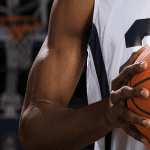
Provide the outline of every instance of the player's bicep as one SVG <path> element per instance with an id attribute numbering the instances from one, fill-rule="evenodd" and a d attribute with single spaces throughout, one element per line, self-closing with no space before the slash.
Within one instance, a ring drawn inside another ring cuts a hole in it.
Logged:
<path id="1" fill-rule="evenodd" d="M 86 57 L 87 45 L 85 37 L 85 34 L 87 30 L 92 23 L 92 16 L 93 12 L 94 0 L 55 0 L 53 5 L 52 12 L 50 17 L 50 21 L 48 37 L 48 44 L 49 50 L 47 58 L 43 60 L 40 64 L 38 68 L 37 86 L 39 92 L 43 94 L 43 100 L 44 98 L 65 107 L 67 106 L 74 92 L 79 80 L 85 63 Z"/>
<path id="2" fill-rule="evenodd" d="M 59 49 L 65 46 L 67 47 L 68 45 L 72 44 L 72 45 L 76 44 L 75 41 L 84 36 L 87 30 L 91 24 L 92 22 L 93 13 L 94 5 L 94 0 L 54 0 L 54 1 L 50 17 L 49 32 L 48 37 L 49 35 L 49 46 L 52 47 Z M 66 44 L 63 43 L 65 42 Z"/>
<path id="3" fill-rule="evenodd" d="M 38 103 L 39 101 L 43 101 L 45 100 L 51 102 L 60 106 L 67 107 L 68 104 L 74 92 L 77 85 L 83 69 L 85 63 L 86 55 L 86 51 L 81 54 L 78 49 L 62 49 L 61 53 L 49 52 L 49 56 L 39 64 L 37 71 L 36 80 L 37 83 L 35 87 L 38 95 L 40 94 L 40 99 L 37 99 Z M 48 49 L 51 51 L 56 51 L 53 49 Z M 62 51 L 66 51 L 64 52 L 66 53 L 62 52 Z"/>

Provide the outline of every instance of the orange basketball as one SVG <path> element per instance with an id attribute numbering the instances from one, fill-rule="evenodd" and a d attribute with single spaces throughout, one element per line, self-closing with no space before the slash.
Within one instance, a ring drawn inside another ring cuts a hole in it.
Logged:
<path id="1" fill-rule="evenodd" d="M 150 47 L 147 45 L 146 45 L 142 48 L 146 48 L 145 49 L 136 60 L 135 63 L 142 62 L 146 62 L 147 66 L 146 70 L 142 72 L 137 74 L 131 78 L 132 79 L 128 82 L 127 86 L 134 87 L 139 87 L 146 88 L 150 93 Z M 127 106 L 137 114 L 141 116 L 143 116 L 150 119 L 150 96 L 147 98 L 142 99 L 140 98 L 131 98 L 127 100 Z M 149 142 L 150 140 L 150 127 L 149 129 L 145 127 L 140 126 L 136 124 L 132 123 L 135 128 L 144 135 L 149 138 Z M 150 147 L 150 143 L 146 144 L 143 145 L 146 145 L 149 149 Z"/>

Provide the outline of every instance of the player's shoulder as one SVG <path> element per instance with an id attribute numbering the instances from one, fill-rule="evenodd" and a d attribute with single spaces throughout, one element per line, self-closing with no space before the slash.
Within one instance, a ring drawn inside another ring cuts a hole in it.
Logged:
<path id="1" fill-rule="evenodd" d="M 54 1 L 53 5 L 52 10 L 57 9 L 58 15 L 61 15 L 63 17 L 62 15 L 65 15 L 66 16 L 66 20 L 69 20 L 74 23 L 72 20 L 76 20 L 75 21 L 79 24 L 85 23 L 87 26 L 87 24 L 91 25 L 91 22 L 93 18 L 94 6 L 94 1 L 96 0 L 54 0 Z M 60 13 L 62 14 L 59 14 Z M 63 19 L 65 20 L 64 18 Z"/>
<path id="2" fill-rule="evenodd" d="M 78 40 L 78 44 L 80 44 L 83 39 L 86 35 L 86 33 L 88 29 L 92 24 L 94 8 L 94 0 L 54 0 L 50 16 L 49 26 L 48 33 L 48 42 L 49 47 L 52 47 L 56 49 L 59 49 L 63 47 L 66 45 L 66 41 L 72 45 L 72 44 L 73 39 L 76 43 Z M 59 39 L 59 43 L 58 41 Z"/>

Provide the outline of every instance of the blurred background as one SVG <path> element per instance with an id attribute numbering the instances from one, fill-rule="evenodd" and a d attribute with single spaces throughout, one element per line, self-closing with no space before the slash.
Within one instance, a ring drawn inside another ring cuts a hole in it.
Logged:
<path id="1" fill-rule="evenodd" d="M 19 127 L 19 122 L 20 116 L 25 94 L 28 76 L 32 65 L 46 37 L 48 30 L 49 19 L 51 10 L 53 4 L 53 0 L 0 0 L 0 22 L 3 21 L 1 18 L 9 15 L 22 15 L 33 16 L 37 18 L 41 21 L 42 26 L 38 30 L 28 33 L 24 41 L 20 42 L 12 43 L 10 40 L 10 32 L 5 28 L 0 27 L 0 150 L 22 150 L 20 146 L 18 135 Z M 80 79 L 78 85 L 72 98 L 68 106 L 69 108 L 76 109 L 88 105 L 87 101 L 86 86 L 86 62 Z M 94 150 L 94 143 L 82 149 L 83 150 Z"/>

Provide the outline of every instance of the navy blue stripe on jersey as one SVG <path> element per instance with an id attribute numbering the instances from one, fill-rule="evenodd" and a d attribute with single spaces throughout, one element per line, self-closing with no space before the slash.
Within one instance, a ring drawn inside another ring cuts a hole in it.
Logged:
<path id="1" fill-rule="evenodd" d="M 109 89 L 107 77 L 104 63 L 101 50 L 99 39 L 96 27 L 93 23 L 92 28 L 92 30 L 91 35 L 89 41 L 89 43 L 88 43 L 91 49 L 92 54 L 95 66 L 96 72 L 98 78 L 99 84 L 101 91 L 100 90 L 102 97 L 102 99 L 104 99 L 108 97 L 109 97 L 110 94 Z M 112 132 L 111 132 L 107 134 L 105 138 L 105 150 L 110 150 L 111 142 L 111 138 Z"/>

